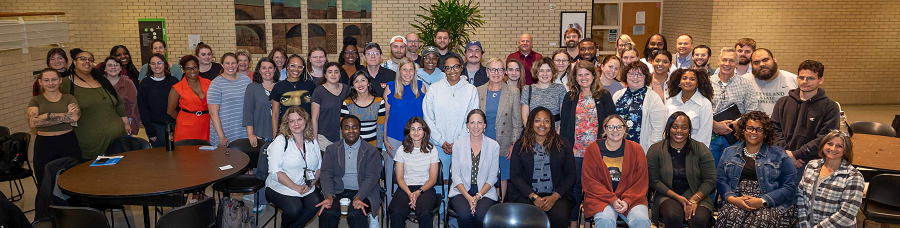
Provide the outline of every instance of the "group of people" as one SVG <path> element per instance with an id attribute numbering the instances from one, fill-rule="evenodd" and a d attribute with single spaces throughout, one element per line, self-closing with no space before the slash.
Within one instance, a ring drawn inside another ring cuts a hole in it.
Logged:
<path id="1" fill-rule="evenodd" d="M 852 166 L 853 152 L 849 135 L 839 129 L 840 107 L 819 87 L 824 81 L 824 66 L 816 60 L 803 61 L 796 74 L 779 69 L 774 54 L 747 37 L 717 53 L 718 69 L 710 68 L 711 49 L 704 45 L 695 46 L 689 34 L 678 36 L 674 53 L 670 53 L 664 35 L 653 34 L 640 52 L 628 34 L 619 36 L 616 55 L 598 56 L 595 40 L 583 38 L 578 29 L 565 31 L 565 46 L 546 58 L 532 49 L 532 36 L 522 34 L 517 51 L 504 58 L 481 59 L 485 51 L 479 41 L 469 41 L 462 54 L 451 52 L 449 32 L 438 29 L 433 46 L 422 47 L 416 32 L 390 38 L 389 60 L 382 62 L 382 47 L 376 43 L 366 43 L 360 51 L 356 39 L 346 37 L 337 62 L 329 62 L 326 50 L 313 46 L 305 58 L 277 48 L 251 68 L 252 56 L 245 50 L 225 54 L 214 63 L 212 47 L 201 43 L 193 54 L 169 64 L 164 40 L 153 40 L 151 60 L 137 71 L 125 46 L 115 46 L 105 60 L 95 65 L 93 53 L 74 48 L 69 55 L 61 49 L 51 49 L 28 108 L 29 124 L 39 132 L 35 144 L 36 177 L 41 178 L 42 165 L 59 157 L 91 159 L 103 153 L 111 140 L 144 128 L 153 147 L 164 146 L 166 125 L 174 127 L 174 140 L 203 139 L 221 147 L 236 139 L 247 138 L 254 147 L 268 143 L 269 170 L 263 197 L 284 212 L 282 227 L 302 227 L 318 216 L 322 227 L 338 227 L 342 198 L 351 201 L 347 217 L 350 227 L 368 227 L 371 214 L 387 201 L 391 227 L 405 227 L 407 215 L 414 213 L 420 227 L 432 227 L 433 208 L 443 200 L 456 214 L 459 227 L 480 227 L 488 208 L 498 203 L 526 203 L 546 211 L 552 227 L 574 227 L 581 217 L 591 218 L 597 227 L 614 227 L 619 216 L 631 227 L 649 227 L 652 222 L 674 227 L 783 227 L 854 227 L 863 192 L 863 176 Z M 378 189 L 383 173 L 391 188 L 383 200 Z"/>

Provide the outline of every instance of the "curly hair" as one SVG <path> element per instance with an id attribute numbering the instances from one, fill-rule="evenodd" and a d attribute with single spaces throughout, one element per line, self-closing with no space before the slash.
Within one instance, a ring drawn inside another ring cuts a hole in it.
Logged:
<path id="1" fill-rule="evenodd" d="M 744 134 L 746 125 L 749 120 L 757 121 L 762 125 L 765 132 L 763 132 L 764 138 L 764 142 L 770 145 L 775 142 L 775 125 L 766 113 L 759 111 L 752 111 L 742 115 L 735 126 L 734 134 L 738 140 L 744 141 L 745 139 Z"/>
<path id="2" fill-rule="evenodd" d="M 696 91 L 702 95 L 709 100 L 712 101 L 714 95 L 714 91 L 709 77 L 705 70 L 687 69 L 678 69 L 674 71 L 670 77 L 670 82 L 668 86 L 669 92 L 668 97 L 674 97 L 683 90 L 680 85 L 682 78 L 685 73 L 690 72 L 694 73 L 697 81 L 697 86 Z"/>
<path id="3" fill-rule="evenodd" d="M 652 76 L 650 70 L 647 65 L 639 61 L 635 61 L 630 64 L 625 65 L 621 71 L 619 75 L 619 80 L 627 85 L 628 85 L 627 74 L 631 71 L 635 69 L 641 72 L 644 76 L 644 86 L 650 86 L 652 82 Z"/>
<path id="4" fill-rule="evenodd" d="M 289 126 L 290 120 L 289 116 L 294 113 L 298 114 L 304 122 L 304 128 L 302 134 L 304 142 L 316 140 L 312 130 L 312 124 L 310 116 L 307 112 L 298 106 L 292 106 L 287 109 L 281 119 L 281 122 L 279 126 L 279 134 L 283 136 L 287 140 L 293 139 L 293 134 L 291 131 Z"/>
<path id="5" fill-rule="evenodd" d="M 534 84 L 538 84 L 539 80 L 539 71 L 541 66 L 546 64 L 547 65 L 551 68 L 551 72 L 552 72 L 551 76 L 550 83 L 553 83 L 556 79 L 558 73 L 558 69 L 553 61 L 550 57 L 541 57 L 543 58 L 539 59 L 533 63 L 530 70 L 531 70 L 532 74 L 532 80 Z"/>

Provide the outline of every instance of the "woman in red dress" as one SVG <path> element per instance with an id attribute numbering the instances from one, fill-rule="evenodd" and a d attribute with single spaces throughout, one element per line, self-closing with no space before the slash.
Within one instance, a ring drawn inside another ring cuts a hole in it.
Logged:
<path id="1" fill-rule="evenodd" d="M 183 80 L 173 85 L 173 89 L 169 91 L 167 113 L 177 120 L 174 131 L 174 140 L 195 139 L 209 140 L 210 134 L 209 129 L 210 119 L 206 97 L 206 93 L 210 85 L 211 81 L 207 79 L 199 77 L 199 60 L 191 55 L 181 57 L 180 65 L 183 66 L 184 76 Z M 180 107 L 180 112 L 175 108 Z"/>

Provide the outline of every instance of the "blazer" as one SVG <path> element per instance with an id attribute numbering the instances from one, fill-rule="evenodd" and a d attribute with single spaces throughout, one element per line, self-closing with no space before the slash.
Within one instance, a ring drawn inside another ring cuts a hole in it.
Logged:
<path id="1" fill-rule="evenodd" d="M 688 139 L 693 151 L 682 153 L 687 153 L 685 159 L 685 164 L 687 179 L 690 189 L 686 192 L 680 194 L 686 198 L 690 199 L 697 191 L 702 192 L 704 198 L 699 202 L 699 206 L 705 207 L 711 212 L 715 210 L 712 193 L 716 187 L 716 171 L 714 159 L 709 149 L 702 143 L 693 139 Z M 653 198 L 652 221 L 658 221 L 660 204 L 666 199 L 670 198 L 666 194 L 671 188 L 673 180 L 673 172 L 672 159 L 669 153 L 669 140 L 664 140 L 651 146 L 647 155 L 649 175 L 649 185 L 656 193 Z"/>
<path id="2" fill-rule="evenodd" d="M 553 191 L 559 194 L 561 198 L 565 198 L 569 200 L 574 200 L 574 187 L 576 180 L 576 172 L 574 160 L 574 155 L 571 148 L 566 140 L 562 139 L 563 143 L 558 150 L 555 146 L 544 147 L 550 158 L 551 178 L 553 185 Z M 532 185 L 534 169 L 534 158 L 535 154 L 531 148 L 525 148 L 525 150 L 521 150 L 523 146 L 521 140 L 514 145 L 510 163 L 510 172 L 509 187 L 507 191 L 507 195 L 510 199 L 514 200 L 520 197 L 526 198 L 533 192 Z"/>
<path id="3" fill-rule="evenodd" d="M 762 197 L 770 206 L 778 208 L 780 212 L 784 212 L 796 202 L 796 198 L 798 182 L 797 171 L 791 159 L 781 147 L 775 146 L 771 146 L 764 142 L 756 158 L 756 170 L 759 180 L 759 187 L 762 193 Z M 735 195 L 734 190 L 740 181 L 740 176 L 746 162 L 743 158 L 743 149 L 745 146 L 745 142 L 740 142 L 725 149 L 722 154 L 717 169 L 717 190 L 723 199 Z"/>
<path id="4" fill-rule="evenodd" d="M 501 89 L 501 95 L 497 109 L 497 113 L 495 122 L 496 136 L 494 140 L 498 143 L 503 156 L 506 152 L 521 135 L 523 127 L 521 115 L 520 96 L 519 90 L 515 86 L 504 83 Z M 479 108 L 486 111 L 486 102 L 488 83 L 477 87 L 477 91 L 480 103 Z"/>
<path id="5" fill-rule="evenodd" d="M 381 203 L 379 184 L 383 167 L 381 153 L 372 145 L 363 141 L 360 145 L 357 162 L 359 190 L 356 196 L 370 201 L 369 206 L 373 212 L 378 210 Z M 341 140 L 326 147 L 321 165 L 320 174 L 321 192 L 324 197 L 333 196 L 344 191 L 344 185 L 342 180 L 345 170 L 345 154 L 343 138 Z"/>
<path id="6" fill-rule="evenodd" d="M 567 139 L 570 148 L 574 148 L 575 138 L 575 129 L 577 124 L 576 111 L 578 104 L 578 91 L 569 91 L 564 97 L 560 112 L 560 136 Z M 595 110 L 598 120 L 598 125 L 597 138 L 599 138 L 604 132 L 602 125 L 603 120 L 610 115 L 615 114 L 615 104 L 612 99 L 612 95 L 608 91 L 604 90 L 602 94 L 598 99 L 594 99 Z M 572 96 L 574 93 L 574 100 Z"/>
<path id="7" fill-rule="evenodd" d="M 603 160 L 598 144 L 601 140 L 595 141 L 589 145 L 585 154 L 584 161 L 582 168 L 582 182 L 584 193 L 584 210 L 585 214 L 596 214 L 602 211 L 616 199 L 620 199 L 626 202 L 630 208 L 624 214 L 628 214 L 633 207 L 637 205 L 647 205 L 648 177 L 647 159 L 642 149 L 638 143 L 623 138 L 624 155 L 623 160 L 622 174 L 617 188 L 613 192 L 611 178 L 607 166 Z"/>
<path id="8" fill-rule="evenodd" d="M 668 116 L 668 109 L 661 98 L 651 88 L 647 88 L 642 107 L 642 113 L 641 134 L 639 142 L 646 155 L 650 147 L 655 143 L 663 140 L 663 133 Z M 618 91 L 613 95 L 613 99 L 614 103 L 625 94 L 624 93 L 629 89 L 626 86 L 626 88 Z"/>
<path id="9" fill-rule="evenodd" d="M 452 154 L 451 177 L 452 182 L 449 192 L 449 197 L 453 197 L 462 193 L 455 187 L 461 183 L 467 190 L 471 182 L 471 175 L 472 165 L 470 135 L 467 134 L 457 139 L 453 146 L 453 151 L 456 152 Z M 483 140 L 482 143 L 479 163 L 480 167 L 477 176 L 477 182 L 479 189 L 486 184 L 493 186 L 499 180 L 499 146 L 496 141 L 482 135 Z M 489 191 L 483 196 L 498 202 L 498 195 L 495 188 L 491 187 Z"/>

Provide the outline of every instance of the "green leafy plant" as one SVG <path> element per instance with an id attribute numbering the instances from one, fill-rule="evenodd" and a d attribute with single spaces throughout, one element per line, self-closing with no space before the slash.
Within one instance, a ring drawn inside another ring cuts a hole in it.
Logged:
<path id="1" fill-rule="evenodd" d="M 466 43 L 470 41 L 470 34 L 473 34 L 477 28 L 481 27 L 484 23 L 480 14 L 479 3 L 468 0 L 438 0 L 437 4 L 431 4 L 428 8 L 421 6 L 419 7 L 427 13 L 416 15 L 422 20 L 416 19 L 416 24 L 410 24 L 419 31 L 420 41 L 424 43 L 424 46 L 431 45 L 436 46 L 434 42 L 435 33 L 441 29 L 446 29 L 450 35 L 451 40 L 448 46 L 452 52 L 463 53 L 463 48 Z"/>

